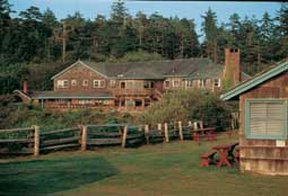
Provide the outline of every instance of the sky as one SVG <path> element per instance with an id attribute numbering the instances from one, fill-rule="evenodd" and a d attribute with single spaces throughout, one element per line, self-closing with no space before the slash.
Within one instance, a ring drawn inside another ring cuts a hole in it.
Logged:
<path id="1" fill-rule="evenodd" d="M 137 12 L 141 11 L 148 16 L 156 12 L 166 17 L 174 16 L 178 16 L 178 18 L 183 18 L 194 19 L 196 24 L 196 31 L 200 34 L 201 22 L 202 22 L 201 15 L 205 14 L 209 7 L 216 13 L 219 25 L 222 22 L 228 22 L 229 17 L 234 13 L 238 13 L 242 19 L 246 16 L 251 17 L 254 15 L 260 19 L 265 12 L 267 12 L 274 17 L 281 6 L 280 2 L 261 2 L 251 1 L 247 2 L 235 1 L 165 1 L 140 1 L 126 0 L 124 5 L 128 8 L 128 12 L 134 17 Z M 103 15 L 109 18 L 111 10 L 111 7 L 113 0 L 8 0 L 13 6 L 13 10 L 15 10 L 17 16 L 21 10 L 22 11 L 32 6 L 39 7 L 41 11 L 45 11 L 48 8 L 53 11 L 58 19 L 65 18 L 68 14 L 72 15 L 78 10 L 83 16 L 85 18 L 93 20 L 99 14 Z"/>

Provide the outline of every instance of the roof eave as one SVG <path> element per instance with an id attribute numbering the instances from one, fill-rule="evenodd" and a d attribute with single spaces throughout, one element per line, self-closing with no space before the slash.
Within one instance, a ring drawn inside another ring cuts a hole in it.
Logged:
<path id="1" fill-rule="evenodd" d="M 227 101 L 233 99 L 243 93 L 251 89 L 268 80 L 283 72 L 288 70 L 288 63 L 287 61 L 283 63 L 260 75 L 256 77 L 237 86 L 226 93 L 221 95 L 220 98 L 221 99 L 225 101 Z"/>
<path id="2" fill-rule="evenodd" d="M 53 80 L 61 75 L 73 67 L 78 63 L 79 63 L 86 67 L 92 71 L 100 75 L 105 78 L 108 78 L 107 75 L 104 74 L 96 70 L 90 66 L 80 60 L 77 61 L 71 65 L 60 72 L 52 77 L 51 76 L 51 80 Z"/>
<path id="3" fill-rule="evenodd" d="M 47 95 L 47 97 L 43 96 L 35 96 L 31 98 L 34 99 L 112 99 L 116 98 L 112 96 L 111 97 L 107 96 L 101 96 L 97 97 L 89 96 L 85 97 L 71 96 L 61 97 L 60 95 L 59 97 L 55 96 L 48 97 Z"/>
<path id="4" fill-rule="evenodd" d="M 27 98 L 29 100 L 33 99 L 30 97 L 30 96 L 19 90 L 14 90 L 13 93 L 20 94 Z"/>
<path id="5" fill-rule="evenodd" d="M 162 80 L 165 78 L 163 77 L 109 77 L 109 79 L 117 79 L 122 80 L 120 79 L 125 80 Z"/>

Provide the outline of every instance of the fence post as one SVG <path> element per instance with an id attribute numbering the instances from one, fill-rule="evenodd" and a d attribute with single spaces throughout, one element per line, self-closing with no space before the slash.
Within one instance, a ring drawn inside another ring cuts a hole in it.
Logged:
<path id="1" fill-rule="evenodd" d="M 162 125 L 163 124 L 159 123 L 157 125 L 157 130 L 161 131 L 162 129 Z"/>
<path id="2" fill-rule="evenodd" d="M 196 130 L 198 129 L 197 121 L 196 120 L 193 124 L 193 129 Z"/>
<path id="3" fill-rule="evenodd" d="M 149 144 L 149 125 L 146 124 L 144 128 L 145 131 L 146 143 Z"/>
<path id="4" fill-rule="evenodd" d="M 179 133 L 180 140 L 183 141 L 184 139 L 183 140 L 183 135 L 182 122 L 180 121 L 178 121 Z"/>
<path id="5" fill-rule="evenodd" d="M 128 127 L 129 126 L 125 125 L 123 134 L 122 139 L 122 147 L 125 148 L 126 144 L 126 140 L 128 132 Z"/>
<path id="6" fill-rule="evenodd" d="M 202 130 L 204 128 L 203 125 L 203 121 L 199 121 L 199 126 Z"/>
<path id="7" fill-rule="evenodd" d="M 165 141 L 168 142 L 169 142 L 168 128 L 168 124 L 166 122 L 164 125 L 164 129 Z"/>
<path id="8" fill-rule="evenodd" d="M 87 149 L 87 126 L 83 125 L 85 126 L 82 126 L 82 130 L 81 141 L 81 150 L 84 151 Z"/>
<path id="9" fill-rule="evenodd" d="M 35 125 L 33 126 L 34 128 L 34 156 L 38 156 L 39 154 L 40 148 L 39 150 L 40 144 L 40 130 L 39 126 Z"/>

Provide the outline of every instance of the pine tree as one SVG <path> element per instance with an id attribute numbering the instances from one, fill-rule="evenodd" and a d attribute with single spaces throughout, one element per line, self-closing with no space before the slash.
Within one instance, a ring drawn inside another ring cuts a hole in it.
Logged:
<path id="1" fill-rule="evenodd" d="M 213 10 L 209 7 L 208 11 L 206 12 L 204 16 L 201 17 L 204 19 L 204 20 L 202 24 L 202 31 L 204 32 L 205 36 L 205 41 L 207 46 L 206 53 L 214 62 L 218 62 L 218 57 L 217 53 L 218 47 L 217 40 L 218 36 L 217 19 L 216 13 L 212 11 Z"/>
<path id="2" fill-rule="evenodd" d="M 286 58 L 288 55 L 288 3 L 283 3 L 281 6 L 280 11 L 279 9 L 278 15 L 276 19 L 278 21 L 279 25 L 278 24 L 277 29 L 279 32 L 279 41 L 281 44 L 280 48 L 278 52 L 279 57 L 282 58 Z"/>

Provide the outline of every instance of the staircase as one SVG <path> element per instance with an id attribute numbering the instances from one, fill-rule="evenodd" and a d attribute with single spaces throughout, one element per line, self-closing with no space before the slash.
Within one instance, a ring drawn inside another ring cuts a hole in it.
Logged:
<path id="1" fill-rule="evenodd" d="M 152 99 L 156 101 L 161 101 L 163 96 L 161 92 L 157 89 L 155 89 L 153 95 L 152 94 Z"/>

